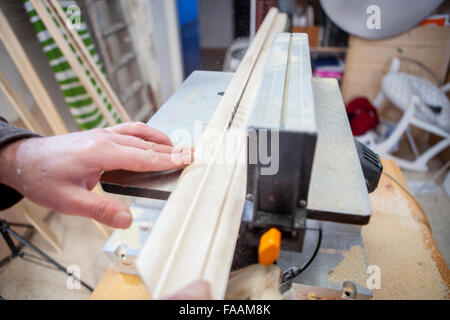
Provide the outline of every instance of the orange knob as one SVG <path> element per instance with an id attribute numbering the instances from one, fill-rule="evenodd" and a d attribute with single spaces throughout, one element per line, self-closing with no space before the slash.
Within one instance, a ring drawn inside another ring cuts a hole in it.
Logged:
<path id="1" fill-rule="evenodd" d="M 259 263 L 267 266 L 271 264 L 276 261 L 279 255 L 281 240 L 281 232 L 275 228 L 271 228 L 261 236 L 260 241 L 258 253 L 259 259 Z"/>

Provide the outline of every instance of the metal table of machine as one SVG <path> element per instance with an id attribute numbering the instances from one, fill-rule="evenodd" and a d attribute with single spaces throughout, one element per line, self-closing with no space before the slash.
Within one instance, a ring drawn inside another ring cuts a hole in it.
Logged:
<path id="1" fill-rule="evenodd" d="M 310 187 L 307 204 L 307 226 L 322 229 L 322 245 L 311 267 L 294 279 L 294 283 L 299 283 L 342 291 L 342 284 L 331 281 L 328 274 L 344 259 L 343 253 L 355 246 L 363 248 L 359 227 L 369 221 L 371 210 L 363 175 L 337 83 L 326 79 L 313 80 L 318 138 L 311 176 Z M 204 71 L 196 71 L 189 76 L 181 86 L 157 112 L 147 124 L 165 133 L 173 140 L 174 144 L 194 144 L 199 137 L 232 78 L 232 73 Z M 106 172 L 102 177 L 101 182 L 105 191 L 139 197 L 166 200 L 174 189 L 181 171 L 149 173 L 135 173 L 120 171 Z M 145 214 L 134 222 L 140 225 L 132 230 L 140 230 L 138 240 L 130 231 L 129 236 L 135 239 L 134 246 L 127 244 L 126 235 L 118 236 L 113 234 L 103 249 L 111 258 L 120 272 L 135 273 L 134 260 L 163 207 L 164 201 L 137 199 L 133 207 L 143 208 Z M 317 234 L 312 230 L 307 230 L 302 252 L 281 251 L 280 257 L 277 262 L 283 270 L 293 265 L 302 266 L 314 250 Z M 371 296 L 370 290 L 353 279 L 346 279 L 354 282 L 358 293 Z M 335 223 L 329 221 L 337 221 L 345 223 Z"/>
<path id="2" fill-rule="evenodd" d="M 316 117 L 318 134 L 317 149 L 314 160 L 307 204 L 308 218 L 322 220 L 345 222 L 362 225 L 368 222 L 371 210 L 363 175 L 341 97 L 338 87 L 331 81 L 324 79 L 313 80 L 314 94 L 316 98 Z M 232 73 L 205 71 L 194 71 L 179 88 L 148 122 L 148 125 L 167 134 L 175 144 L 187 144 L 194 145 L 201 134 L 232 78 Z M 108 192 L 140 197 L 166 200 L 174 189 L 181 171 L 138 173 L 119 171 L 105 172 L 101 179 L 102 188 Z"/>

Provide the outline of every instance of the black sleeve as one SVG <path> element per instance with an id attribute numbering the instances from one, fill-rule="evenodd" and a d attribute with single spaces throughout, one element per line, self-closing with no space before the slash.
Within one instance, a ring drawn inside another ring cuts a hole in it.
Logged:
<path id="1" fill-rule="evenodd" d="M 4 118 L 0 117 L 0 149 L 7 144 L 24 138 L 35 137 L 39 136 L 39 135 L 27 130 L 8 124 Z M 0 210 L 6 209 L 12 206 L 21 200 L 23 197 L 20 193 L 13 189 L 5 185 L 0 184 Z"/>

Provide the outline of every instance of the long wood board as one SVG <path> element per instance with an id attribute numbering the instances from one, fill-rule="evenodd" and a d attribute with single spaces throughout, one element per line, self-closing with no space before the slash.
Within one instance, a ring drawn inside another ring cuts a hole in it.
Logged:
<path id="1" fill-rule="evenodd" d="M 272 41 L 272 31 L 275 26 L 281 27 L 279 32 L 284 31 L 285 24 L 274 23 L 284 15 L 279 15 L 276 9 L 272 9 L 261 26 L 209 123 L 196 148 L 194 163 L 184 170 L 161 215 L 144 247 L 137 261 L 137 269 L 153 298 L 161 298 L 174 293 L 192 281 L 203 279 L 209 280 L 212 288 L 212 297 L 216 299 L 223 298 L 237 235 L 237 227 L 226 237 L 220 229 L 236 225 L 231 221 L 220 222 L 222 217 L 227 217 L 236 211 L 241 213 L 244 203 L 244 192 L 246 183 L 245 166 L 245 137 L 246 121 L 260 82 L 261 72 L 254 74 L 255 68 L 258 64 L 265 44 Z M 225 165 L 221 162 L 225 155 L 228 161 Z M 240 215 L 236 214 L 233 218 L 240 222 Z M 226 130 L 231 123 L 234 130 Z M 222 253 L 220 259 L 211 258 Z M 253 99 L 245 96 L 248 91 Z M 234 114 L 236 121 L 230 122 Z M 223 274 L 227 276 L 215 277 Z"/>
<path id="2" fill-rule="evenodd" d="M 239 165 L 232 180 L 233 185 L 230 187 L 230 191 L 225 200 L 225 204 L 219 219 L 214 239 L 211 245 L 208 260 L 203 275 L 203 279 L 215 284 L 212 288 L 212 297 L 224 297 L 226 290 L 233 256 L 235 248 L 235 237 L 237 237 L 242 217 L 242 211 L 245 201 L 246 183 L 241 183 L 241 179 L 247 175 L 246 164 Z M 248 87 L 252 90 L 246 90 L 241 100 L 238 111 L 231 126 L 232 131 L 238 128 L 245 128 L 249 119 L 251 108 L 254 104 L 257 94 L 257 89 L 261 80 L 275 34 L 285 30 L 287 23 L 287 14 L 278 14 L 275 20 L 266 42 L 265 42 L 248 84 Z M 241 154 L 239 164 L 246 163 L 246 150 Z"/>

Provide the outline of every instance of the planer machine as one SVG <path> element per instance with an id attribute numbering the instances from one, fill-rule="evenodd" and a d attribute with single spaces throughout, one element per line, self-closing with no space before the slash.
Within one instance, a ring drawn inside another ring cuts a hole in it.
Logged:
<path id="1" fill-rule="evenodd" d="M 322 290 L 327 296 L 350 298 L 371 298 L 372 291 L 367 280 L 367 266 L 360 228 L 369 222 L 371 210 L 368 194 L 376 189 L 383 168 L 378 156 L 353 138 L 337 81 L 333 79 L 312 79 L 308 35 L 299 33 L 280 33 L 275 36 L 248 124 L 248 154 L 246 199 L 232 269 L 237 269 L 258 262 L 266 264 L 274 262 L 283 270 L 281 292 L 287 291 L 295 283 Z M 103 173 L 101 180 L 104 191 L 135 197 L 132 204 L 133 224 L 128 230 L 115 230 L 103 248 L 120 272 L 136 274 L 135 261 L 139 252 L 176 184 L 181 171 L 137 173 L 120 170 Z M 149 121 L 148 125 L 167 134 L 175 144 L 196 144 L 233 76 L 231 72 L 194 71 Z M 345 259 L 351 270 L 341 271 Z"/>

